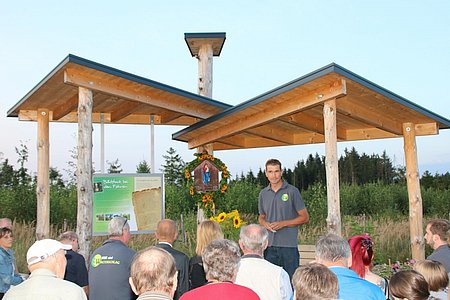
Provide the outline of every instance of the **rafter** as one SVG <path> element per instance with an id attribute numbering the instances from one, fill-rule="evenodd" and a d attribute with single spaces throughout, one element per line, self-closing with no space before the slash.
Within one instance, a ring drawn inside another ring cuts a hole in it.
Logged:
<path id="1" fill-rule="evenodd" d="M 78 93 L 70 98 L 65 102 L 61 105 L 52 110 L 54 111 L 53 112 L 52 116 L 53 120 L 59 120 L 71 112 L 76 111 L 77 111 L 78 103 Z"/>
<path id="2" fill-rule="evenodd" d="M 394 134 L 398 135 L 402 135 L 402 124 L 393 120 L 395 119 L 385 117 L 381 112 L 376 113 L 368 108 L 361 105 L 357 105 L 348 100 L 344 101 L 337 101 L 337 109 L 338 113 L 342 114 L 357 120 L 364 123 Z"/>

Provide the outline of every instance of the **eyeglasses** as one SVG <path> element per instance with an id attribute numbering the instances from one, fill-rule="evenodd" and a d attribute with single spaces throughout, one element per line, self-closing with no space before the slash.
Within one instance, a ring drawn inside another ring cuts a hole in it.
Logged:
<path id="1" fill-rule="evenodd" d="M 128 221 L 125 217 L 125 221 L 122 227 L 123 230 L 127 224 L 127 220 Z"/>

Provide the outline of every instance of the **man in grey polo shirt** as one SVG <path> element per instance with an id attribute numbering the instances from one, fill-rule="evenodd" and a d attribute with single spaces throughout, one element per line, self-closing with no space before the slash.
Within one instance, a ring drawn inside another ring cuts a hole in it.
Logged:
<path id="1" fill-rule="evenodd" d="M 127 246 L 131 237 L 129 225 L 126 218 L 116 217 L 109 222 L 108 227 L 109 239 L 104 242 L 102 246 L 95 250 L 91 257 L 89 269 L 89 300 L 100 300 L 104 299 L 113 300 L 128 300 L 137 299 L 129 284 L 130 271 L 131 265 L 135 252 Z"/>
<path id="2" fill-rule="evenodd" d="M 298 233 L 298 226 L 309 222 L 309 216 L 303 200 L 298 189 L 282 179 L 282 175 L 281 162 L 276 159 L 270 159 L 266 162 L 265 169 L 265 174 L 269 181 L 269 185 L 260 192 L 259 197 L 259 223 L 269 231 L 269 246 L 264 252 L 265 259 L 272 263 L 284 268 L 291 279 L 299 264 L 298 241 L 297 237 Z"/>

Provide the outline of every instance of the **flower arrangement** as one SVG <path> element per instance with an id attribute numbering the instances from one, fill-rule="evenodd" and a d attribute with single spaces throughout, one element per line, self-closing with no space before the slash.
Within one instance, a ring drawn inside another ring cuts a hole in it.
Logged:
<path id="1" fill-rule="evenodd" d="M 227 213 L 223 212 L 219 213 L 217 216 L 213 216 L 209 219 L 218 222 L 222 229 L 225 238 L 237 241 L 239 237 L 240 227 L 247 223 L 243 222 L 237 209 L 232 211 Z"/>
<path id="2" fill-rule="evenodd" d="M 194 199 L 198 203 L 213 212 L 215 211 L 215 201 L 221 198 L 222 195 L 226 192 L 228 188 L 228 184 L 229 172 L 226 165 L 219 159 L 207 153 L 195 153 L 196 158 L 192 161 L 187 164 L 184 171 L 184 176 L 186 180 L 189 193 Z M 218 191 L 198 192 L 195 190 L 194 181 L 192 174 L 193 170 L 205 160 L 207 160 L 217 167 L 221 174 L 220 185 Z"/>

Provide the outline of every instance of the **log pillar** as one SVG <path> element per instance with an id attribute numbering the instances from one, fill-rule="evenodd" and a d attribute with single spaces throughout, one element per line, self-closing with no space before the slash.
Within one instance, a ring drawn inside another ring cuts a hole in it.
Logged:
<path id="1" fill-rule="evenodd" d="M 417 155 L 416 140 L 415 125 L 412 123 L 404 123 L 403 128 L 404 148 L 406 164 L 406 176 L 409 204 L 410 241 L 411 245 L 412 258 L 416 260 L 421 260 L 425 259 L 424 237 L 423 228 L 423 207 L 420 186 L 418 166 Z"/>
<path id="2" fill-rule="evenodd" d="M 39 239 L 49 238 L 50 232 L 50 209 L 49 186 L 49 111 L 46 109 L 38 109 L 37 116 L 37 126 L 38 130 L 37 135 L 37 168 L 38 172 L 37 177 L 37 186 L 36 188 L 37 202 L 36 238 Z"/>
<path id="3" fill-rule="evenodd" d="M 77 233 L 79 237 L 80 253 L 85 256 L 87 262 L 88 260 L 91 246 L 92 232 L 93 200 L 92 171 L 92 130 L 93 132 L 92 120 L 93 94 L 91 90 L 79 86 L 78 120 L 78 122 L 77 175 L 77 196 L 78 200 L 77 215 Z"/>
<path id="4" fill-rule="evenodd" d="M 341 220 L 340 207 L 339 184 L 338 162 L 337 149 L 337 140 L 336 117 L 336 99 L 325 101 L 323 110 L 324 120 L 325 148 L 326 157 L 325 160 L 326 173 L 327 191 L 327 203 L 328 211 L 327 222 L 328 232 L 336 234 L 340 236 L 341 234 Z"/>

